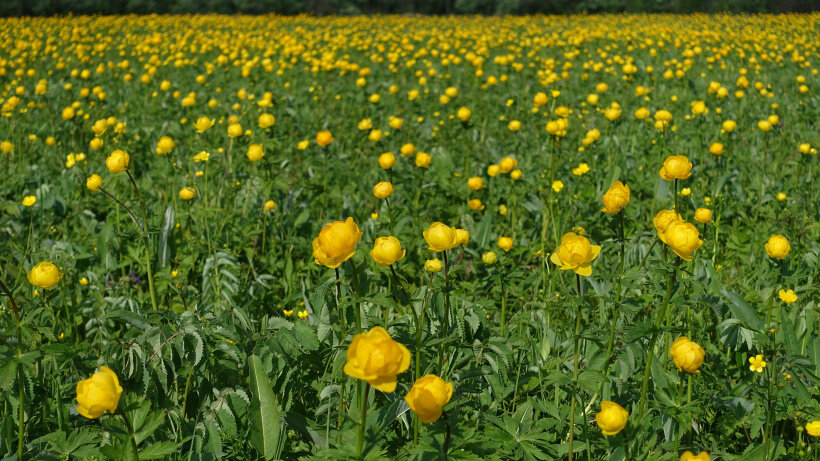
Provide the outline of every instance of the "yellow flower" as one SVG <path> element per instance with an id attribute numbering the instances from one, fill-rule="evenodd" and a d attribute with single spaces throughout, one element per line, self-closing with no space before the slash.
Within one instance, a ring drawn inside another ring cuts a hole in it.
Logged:
<path id="1" fill-rule="evenodd" d="M 466 245 L 469 241 L 469 233 L 467 230 L 463 229 L 455 229 L 457 246 L 461 246 Z"/>
<path id="2" fill-rule="evenodd" d="M 458 241 L 456 229 L 448 226 L 440 222 L 434 222 L 423 232 L 423 236 L 429 246 L 428 250 L 435 252 L 440 252 L 448 250 L 458 246 Z"/>
<path id="3" fill-rule="evenodd" d="M 301 150 L 305 150 L 309 145 L 309 140 L 302 140 L 304 141 L 300 141 L 297 145 L 297 149 Z"/>
<path id="4" fill-rule="evenodd" d="M 402 157 L 408 157 L 414 155 L 416 152 L 416 148 L 412 143 L 408 143 L 401 146 L 400 151 Z"/>
<path id="5" fill-rule="evenodd" d="M 775 197 L 777 200 L 781 202 L 786 200 L 787 196 L 786 194 L 782 192 L 778 192 Z"/>
<path id="6" fill-rule="evenodd" d="M 29 207 L 34 205 L 36 202 L 36 197 L 32 195 L 28 195 L 30 196 L 25 196 L 22 201 L 22 205 Z"/>
<path id="7" fill-rule="evenodd" d="M 765 132 L 769 132 L 771 130 L 772 126 L 769 122 L 768 120 L 762 120 L 758 122 L 758 127 L 761 131 Z"/>
<path id="8" fill-rule="evenodd" d="M 382 131 L 378 129 L 374 129 L 369 133 L 368 138 L 370 141 L 375 142 L 379 142 L 382 138 Z"/>
<path id="9" fill-rule="evenodd" d="M 269 128 L 274 125 L 275 121 L 275 117 L 271 114 L 267 113 L 262 113 L 258 118 L 258 126 L 263 129 Z"/>
<path id="10" fill-rule="evenodd" d="M 670 181 L 674 179 L 688 179 L 691 175 L 692 164 L 684 155 L 673 155 L 666 158 L 662 167 L 659 173 L 664 180 Z"/>
<path id="11" fill-rule="evenodd" d="M 123 389 L 120 385 L 117 375 L 110 369 L 105 366 L 101 366 L 99 371 L 93 374 L 90 378 L 79 381 L 76 387 L 76 396 L 78 404 L 76 408 L 78 413 L 87 418 L 94 419 L 101 417 L 107 411 L 114 413 L 117 409 L 118 405 Z"/>
<path id="12" fill-rule="evenodd" d="M 680 195 L 685 196 L 690 196 L 691 194 L 691 189 L 687 187 L 688 188 L 684 188 L 680 191 Z"/>
<path id="13" fill-rule="evenodd" d="M 192 187 L 183 187 L 179 192 L 179 197 L 183 200 L 189 200 L 193 199 L 196 195 L 196 190 Z"/>
<path id="14" fill-rule="evenodd" d="M 293 316 L 292 315 L 294 311 L 291 309 L 292 310 L 283 309 L 283 314 L 287 317 Z"/>
<path id="15" fill-rule="evenodd" d="M 481 201 L 480 199 L 472 199 L 468 201 L 468 206 L 471 210 L 475 211 L 479 211 L 484 209 L 485 207 Z"/>
<path id="16" fill-rule="evenodd" d="M 611 186 L 607 192 L 603 194 L 602 199 L 604 207 L 601 211 L 608 214 L 613 214 L 618 212 L 630 202 L 630 188 L 620 181 L 615 181 Z"/>
<path id="17" fill-rule="evenodd" d="M 551 187 L 556 193 L 561 191 L 563 189 L 564 185 L 562 181 L 560 180 L 556 180 L 552 183 Z"/>
<path id="18" fill-rule="evenodd" d="M 792 289 L 786 290 L 780 289 L 778 293 L 779 297 L 784 303 L 789 304 L 796 302 L 798 298 Z"/>
<path id="19" fill-rule="evenodd" d="M 333 269 L 337 267 L 355 254 L 355 247 L 362 235 L 352 217 L 348 217 L 346 221 L 337 221 L 326 224 L 312 243 L 313 249 L 313 255 L 316 263 Z"/>
<path id="20" fill-rule="evenodd" d="M 712 210 L 705 208 L 699 208 L 695 210 L 694 219 L 701 223 L 707 223 L 711 221 L 713 214 Z"/>
<path id="21" fill-rule="evenodd" d="M 197 119 L 193 126 L 195 128 L 196 132 L 200 134 L 204 132 L 210 128 L 214 125 L 215 121 L 214 119 L 210 119 L 206 116 L 202 116 Z"/>
<path id="22" fill-rule="evenodd" d="M 665 242 L 678 256 L 687 261 L 692 261 L 691 253 L 701 247 L 703 242 L 699 237 L 699 233 L 696 227 L 690 223 L 683 221 L 674 221 L 669 224 L 664 234 L 666 240 Z"/>
<path id="23" fill-rule="evenodd" d="M 171 152 L 175 146 L 173 139 L 167 136 L 162 136 L 157 143 L 156 149 L 156 153 L 160 155 L 166 154 Z"/>
<path id="24" fill-rule="evenodd" d="M 233 123 L 229 125 L 227 129 L 227 133 L 230 138 L 236 138 L 241 136 L 245 133 L 240 123 Z"/>
<path id="25" fill-rule="evenodd" d="M 680 456 L 680 461 L 711 461 L 709 454 L 705 451 L 700 452 L 698 455 L 694 455 L 691 451 L 686 451 Z"/>
<path id="26" fill-rule="evenodd" d="M 723 153 L 724 147 L 722 143 L 715 142 L 710 145 L 709 150 L 711 154 L 720 156 Z"/>
<path id="27" fill-rule="evenodd" d="M 731 120 L 727 120 L 722 123 L 722 128 L 724 132 L 729 133 L 733 132 L 736 127 L 737 127 L 737 123 L 735 121 Z"/>
<path id="28" fill-rule="evenodd" d="M 520 169 L 516 169 L 510 172 L 510 177 L 512 180 L 516 180 L 516 181 L 520 179 L 522 175 L 522 170 Z"/>
<path id="29" fill-rule="evenodd" d="M 384 199 L 390 196 L 394 191 L 394 189 L 391 183 L 386 181 L 381 181 L 374 186 L 373 189 L 374 196 L 380 199 Z"/>
<path id="30" fill-rule="evenodd" d="M 98 174 L 93 174 L 87 178 L 86 185 L 88 190 L 94 191 L 98 191 L 102 184 L 102 179 Z"/>
<path id="31" fill-rule="evenodd" d="M 28 273 L 27 277 L 30 283 L 42 289 L 48 289 L 56 285 L 60 281 L 62 274 L 58 268 L 51 262 L 47 261 L 43 261 L 34 266 Z"/>
<path id="32" fill-rule="evenodd" d="M 759 354 L 754 357 L 749 358 L 750 367 L 749 367 L 751 371 L 762 373 L 764 368 L 765 368 L 767 363 L 763 360 L 763 356 Z"/>
<path id="33" fill-rule="evenodd" d="M 453 391 L 452 383 L 445 382 L 442 378 L 432 374 L 417 379 L 409 392 L 404 398 L 410 408 L 415 414 L 419 416 L 419 420 L 424 423 L 430 423 L 439 419 L 443 411 L 443 407 L 450 401 Z"/>
<path id="34" fill-rule="evenodd" d="M 117 174 L 122 172 L 126 170 L 129 164 L 130 158 L 128 154 L 124 150 L 117 149 L 110 154 L 106 160 L 106 165 L 109 170 L 112 174 Z"/>
<path id="35" fill-rule="evenodd" d="M 370 252 L 371 257 L 378 265 L 385 266 L 391 265 L 404 258 L 406 251 L 402 249 L 400 241 L 395 236 L 389 236 L 387 237 L 381 237 L 377 238 L 374 244 L 374 248 Z"/>
<path id="36" fill-rule="evenodd" d="M 691 373 L 700 374 L 698 367 L 703 363 L 705 352 L 703 348 L 696 343 L 691 341 L 686 337 L 682 336 L 675 340 L 670 348 L 669 353 L 672 358 L 675 365 L 679 371 L 685 371 Z"/>
<path id="37" fill-rule="evenodd" d="M 474 176 L 469 178 L 467 182 L 469 190 L 476 191 L 483 189 L 485 186 L 483 178 L 478 176 Z"/>
<path id="38" fill-rule="evenodd" d="M 267 212 L 268 212 L 276 208 L 277 204 L 276 202 L 272 200 L 269 200 L 265 202 L 264 207 L 264 211 Z"/>
<path id="39" fill-rule="evenodd" d="M 365 333 L 356 334 L 347 350 L 347 361 L 343 369 L 345 374 L 354 378 L 366 381 L 375 388 L 383 392 L 390 393 L 394 391 L 397 385 L 397 375 L 405 371 L 409 368 L 411 356 L 409 351 L 406 347 L 392 339 L 386 330 L 377 326 Z"/>
<path id="40" fill-rule="evenodd" d="M 302 310 L 297 313 L 298 317 L 303 320 L 307 318 L 309 315 L 307 311 L 306 310 Z"/>
<path id="41" fill-rule="evenodd" d="M 393 167 L 396 163 L 396 159 L 395 155 L 391 152 L 387 152 L 380 155 L 378 159 L 379 164 L 382 169 L 387 170 Z"/>
<path id="42" fill-rule="evenodd" d="M 443 266 L 441 262 L 438 258 L 433 258 L 425 262 L 424 267 L 425 271 L 432 273 L 436 273 L 443 270 Z"/>
<path id="43" fill-rule="evenodd" d="M 500 236 L 497 241 L 497 245 L 503 250 L 508 253 L 513 247 L 514 243 L 512 238 L 508 237 Z"/>
<path id="44" fill-rule="evenodd" d="M 606 400 L 601 402 L 601 411 L 595 415 L 596 421 L 599 427 L 602 429 L 602 434 L 610 436 L 615 435 L 623 429 L 626 425 L 629 414 L 625 409 L 615 402 Z"/>
<path id="45" fill-rule="evenodd" d="M 765 250 L 769 257 L 776 259 L 785 259 L 791 249 L 791 247 L 787 239 L 781 235 L 776 234 L 771 236 L 764 246 Z"/>
<path id="46" fill-rule="evenodd" d="M 656 215 L 653 222 L 659 237 L 663 243 L 667 243 L 667 241 L 665 233 L 671 223 L 679 221 L 683 221 L 681 215 L 672 210 L 661 210 Z"/>
<path id="47" fill-rule="evenodd" d="M 580 163 L 577 167 L 572 169 L 572 173 L 577 176 L 580 176 L 590 171 L 589 165 L 586 163 Z"/>
<path id="48" fill-rule="evenodd" d="M 460 107 L 462 108 L 459 108 L 456 115 L 458 119 L 462 122 L 467 122 L 469 121 L 471 116 L 471 112 L 468 108 L 464 107 Z"/>
<path id="49" fill-rule="evenodd" d="M 327 146 L 333 141 L 333 137 L 330 131 L 319 131 L 316 136 L 316 140 L 317 144 L 323 147 Z"/>
<path id="50" fill-rule="evenodd" d="M 372 130 L 372 121 L 370 118 L 366 118 L 364 119 L 363 119 L 358 123 L 357 128 L 362 131 Z"/>
<path id="51" fill-rule="evenodd" d="M 424 152 L 417 152 L 415 159 L 415 166 L 422 168 L 428 168 L 431 162 L 431 156 Z"/>
<path id="52" fill-rule="evenodd" d="M 255 162 L 259 160 L 264 156 L 264 152 L 263 148 L 261 144 L 251 144 L 248 148 L 246 155 L 251 162 Z"/>
<path id="53" fill-rule="evenodd" d="M 597 257 L 601 250 L 601 247 L 597 245 L 591 245 L 589 241 L 586 237 L 570 232 L 563 235 L 559 247 L 550 255 L 550 261 L 557 265 L 561 266 L 559 270 L 572 270 L 578 274 L 584 276 L 590 276 L 592 272 L 590 263 Z"/>
<path id="54" fill-rule="evenodd" d="M 808 434 L 813 437 L 820 437 L 820 420 L 815 420 L 808 423 L 807 423 L 805 427 Z"/>
<path id="55" fill-rule="evenodd" d="M 543 92 L 538 92 L 533 98 L 533 104 L 536 106 L 545 106 L 548 101 L 548 96 Z"/>
<path id="56" fill-rule="evenodd" d="M 497 254 L 493 251 L 488 251 L 482 255 L 482 261 L 484 264 L 491 265 L 497 262 Z"/>
<path id="57" fill-rule="evenodd" d="M 508 173 L 517 167 L 517 160 L 511 157 L 505 157 L 498 164 L 500 168 L 502 173 Z M 495 176 L 492 173 L 491 176 Z M 489 175 L 489 168 L 488 173 Z"/>
<path id="58" fill-rule="evenodd" d="M 88 285 L 89 282 L 87 278 L 86 277 L 82 277 L 79 281 L 80 284 L 84 286 Z"/>
<path id="59" fill-rule="evenodd" d="M 13 150 L 14 146 L 14 144 L 9 141 L 5 140 L 1 142 L 0 143 L 0 150 L 3 154 L 7 154 Z"/>

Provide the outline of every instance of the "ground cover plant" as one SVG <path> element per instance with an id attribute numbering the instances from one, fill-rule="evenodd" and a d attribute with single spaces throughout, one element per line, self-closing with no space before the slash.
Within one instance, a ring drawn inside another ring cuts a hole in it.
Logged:
<path id="1" fill-rule="evenodd" d="M 820 430 L 819 193 L 813 175 L 818 162 L 818 14 L 800 15 L 603 15 L 508 17 L 117 16 L 1 19 L 0 50 L 0 450 L 7 459 L 147 459 L 758 460 L 817 459 Z"/>

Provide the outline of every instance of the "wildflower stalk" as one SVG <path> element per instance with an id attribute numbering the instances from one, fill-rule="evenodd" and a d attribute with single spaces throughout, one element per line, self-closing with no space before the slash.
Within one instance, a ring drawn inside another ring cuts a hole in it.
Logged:
<path id="1" fill-rule="evenodd" d="M 24 395 L 25 383 L 23 373 L 23 364 L 18 364 L 18 407 L 19 411 L 18 428 L 18 453 L 17 460 L 23 460 L 24 436 L 24 405 L 25 393 Z M 21 320 L 16 301 L 8 287 L 0 279 L 0 287 L 5 293 L 9 300 L 10 308 L 11 306 L 16 326 L 17 346 L 16 357 L 19 359 L 23 354 L 22 347 Z M 10 345 L 6 344 L 11 349 Z"/>
<path id="2" fill-rule="evenodd" d="M 361 458 L 363 449 L 364 435 L 366 424 L 368 405 L 368 400 L 370 388 L 370 384 L 365 384 L 364 396 L 361 402 L 361 418 L 360 423 L 357 434 L 357 454 L 359 458 Z"/>
<path id="3" fill-rule="evenodd" d="M 444 327 L 444 333 L 443 337 L 445 342 L 447 337 L 449 336 L 449 327 L 450 305 L 449 292 L 450 288 L 449 281 L 449 275 L 447 251 L 443 251 L 443 266 L 445 278 L 445 284 L 444 297 L 445 303 Z M 445 353 L 444 342 L 440 347 L 440 357 L 439 374 L 440 376 L 444 366 L 445 358 Z"/>
<path id="4" fill-rule="evenodd" d="M 571 397 L 571 403 L 569 437 L 569 442 L 568 446 L 569 454 L 569 461 L 573 460 L 574 425 L 575 421 L 576 398 L 578 378 L 579 359 L 578 354 L 581 323 L 581 308 L 582 292 L 580 275 L 576 273 L 577 293 L 579 297 L 579 301 L 576 308 L 576 318 L 574 338 L 573 357 L 573 377 Z"/>
<path id="5" fill-rule="evenodd" d="M 149 289 L 152 305 L 152 309 L 156 312 L 157 306 L 151 262 L 151 252 L 150 237 L 147 225 L 147 210 L 138 187 L 132 175 L 127 168 L 126 172 L 135 191 L 142 210 L 143 224 L 142 228 L 146 251 L 146 261 L 147 273 L 149 284 Z"/>
<path id="6" fill-rule="evenodd" d="M 129 452 L 124 459 L 137 461 L 139 458 L 139 454 L 137 449 L 137 445 L 135 439 L 134 431 L 133 427 L 124 410 L 118 408 L 117 412 L 119 413 L 123 420 L 129 435 L 129 439 L 128 448 Z"/>
<path id="7" fill-rule="evenodd" d="M 680 261 L 680 258 L 676 258 L 672 272 L 669 277 L 667 284 L 667 290 L 660 310 L 657 315 L 655 328 L 650 339 L 647 351 L 648 354 L 644 371 L 641 389 L 641 395 L 639 403 L 638 420 L 642 420 L 643 417 L 651 365 L 654 355 L 654 347 L 658 337 L 658 331 L 663 320 L 670 301 L 677 276 L 677 272 Z"/>
<path id="8" fill-rule="evenodd" d="M 340 272 L 338 268 L 335 268 L 336 284 L 336 303 L 339 311 L 340 323 L 340 345 L 346 340 L 346 325 L 345 310 L 341 303 L 341 287 Z M 342 427 L 344 410 L 345 390 L 344 382 L 340 382 L 338 413 L 338 442 L 341 442 Z"/>

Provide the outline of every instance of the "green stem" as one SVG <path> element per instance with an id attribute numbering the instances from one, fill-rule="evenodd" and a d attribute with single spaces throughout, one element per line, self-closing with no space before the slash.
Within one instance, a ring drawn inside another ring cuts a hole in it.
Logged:
<path id="1" fill-rule="evenodd" d="M 340 345 L 344 343 L 346 339 L 346 327 L 345 310 L 341 303 L 341 288 L 340 273 L 338 267 L 335 268 L 336 284 L 336 303 L 339 311 L 340 323 Z M 338 408 L 338 435 L 337 442 L 341 443 L 342 429 L 344 411 L 345 389 L 343 380 L 339 385 L 340 387 L 339 392 L 340 392 Z"/>
<path id="2" fill-rule="evenodd" d="M 388 210 L 388 214 L 389 226 L 391 235 L 395 235 L 394 230 L 392 206 L 391 208 L 389 197 L 385 199 Z"/>
<path id="3" fill-rule="evenodd" d="M 134 434 L 134 430 L 132 425 L 125 412 L 121 409 L 119 409 L 119 413 L 123 420 L 127 429 L 129 436 L 129 447 L 131 456 L 134 461 L 139 460 L 139 455 L 135 438 Z"/>
<path id="4" fill-rule="evenodd" d="M 641 394 L 637 421 L 641 421 L 643 417 L 651 365 L 654 355 L 654 347 L 658 337 L 658 330 L 664 318 L 664 315 L 668 307 L 672 294 L 677 275 L 677 271 L 680 259 L 676 257 L 673 270 L 668 280 L 666 294 L 656 320 L 656 325 L 649 342 L 647 350 L 647 358 L 644 371 L 641 389 Z"/>
<path id="5" fill-rule="evenodd" d="M 142 199 L 139 189 L 134 179 L 129 170 L 125 169 L 127 174 L 137 195 L 138 200 L 141 206 L 143 218 L 143 235 L 145 240 L 146 254 L 146 262 L 150 296 L 152 304 L 152 308 L 155 312 L 157 309 L 157 304 L 155 292 L 151 262 L 151 253 L 150 236 L 147 224 L 147 211 L 145 203 Z"/>
<path id="6" fill-rule="evenodd" d="M 629 443 L 627 435 L 625 428 L 623 432 L 622 431 L 623 437 L 624 450 L 625 456 L 624 461 L 630 461 L 629 450 Z"/>
<path id="7" fill-rule="evenodd" d="M 360 459 L 362 454 L 367 415 L 368 405 L 368 400 L 370 388 L 370 384 L 366 384 L 365 387 L 364 396 L 361 403 L 361 419 L 357 435 L 357 454 Z"/>
<path id="8" fill-rule="evenodd" d="M 571 399 L 571 403 L 569 435 L 568 453 L 569 461 L 573 460 L 574 427 L 575 417 L 576 401 L 579 361 L 579 342 L 581 323 L 581 302 L 579 301 L 576 310 L 576 317 L 573 352 L 573 377 Z M 580 275 L 576 273 L 576 279 L 579 299 L 582 295 Z"/>
<path id="9" fill-rule="evenodd" d="M 447 250 L 443 251 L 443 258 L 444 262 L 443 266 L 445 278 L 445 288 L 444 292 L 445 304 L 445 313 L 443 321 L 443 336 L 445 343 L 449 333 L 449 321 L 450 311 L 449 288 L 449 276 Z M 439 375 L 441 376 L 444 367 L 445 353 L 444 343 L 441 344 L 440 351 Z"/>

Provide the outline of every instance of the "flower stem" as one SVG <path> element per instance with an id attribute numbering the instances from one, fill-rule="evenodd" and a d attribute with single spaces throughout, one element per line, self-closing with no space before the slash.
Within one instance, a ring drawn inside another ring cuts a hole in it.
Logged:
<path id="1" fill-rule="evenodd" d="M 571 397 L 571 406 L 570 419 L 568 452 L 569 460 L 573 461 L 574 424 L 575 420 L 576 398 L 579 362 L 578 352 L 581 322 L 581 302 L 579 301 L 576 310 L 576 317 L 573 352 L 573 377 Z M 576 279 L 579 299 L 582 295 L 580 275 L 576 273 Z"/>
<path id="2" fill-rule="evenodd" d="M 366 422 L 368 406 L 368 400 L 370 388 L 370 384 L 365 384 L 364 396 L 361 403 L 361 419 L 357 435 L 357 455 L 361 458 L 363 447 L 365 427 L 366 427 Z"/>
<path id="3" fill-rule="evenodd" d="M 134 430 L 132 425 L 125 412 L 121 409 L 119 409 L 119 413 L 123 420 L 129 435 L 129 447 L 131 458 L 126 457 L 126 459 L 133 460 L 135 461 L 139 459 L 139 455 L 135 438 L 134 434 Z"/>
<path id="4" fill-rule="evenodd" d="M 445 342 L 449 334 L 449 321 L 450 311 L 449 288 L 449 278 L 448 263 L 447 250 L 443 251 L 445 283 L 444 297 L 445 301 L 445 313 L 443 321 L 443 331 L 444 333 L 443 338 Z M 445 353 L 444 342 L 440 347 L 440 354 L 439 375 L 441 375 L 444 366 L 445 358 Z"/>
<path id="5" fill-rule="evenodd" d="M 134 179 L 129 170 L 125 169 L 126 172 L 137 195 L 138 200 L 141 206 L 143 218 L 143 235 L 145 240 L 147 273 L 149 284 L 149 290 L 152 304 L 152 308 L 155 312 L 157 308 L 156 294 L 155 295 L 151 261 L 151 242 L 149 232 L 147 225 L 147 211 L 145 203 L 142 199 L 139 189 Z"/>

